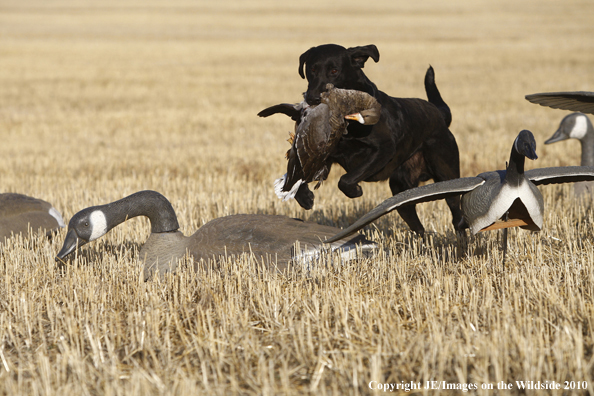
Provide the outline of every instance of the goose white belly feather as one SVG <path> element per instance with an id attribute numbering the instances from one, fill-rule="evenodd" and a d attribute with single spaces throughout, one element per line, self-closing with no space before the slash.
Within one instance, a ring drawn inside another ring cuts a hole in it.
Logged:
<path id="1" fill-rule="evenodd" d="M 543 213 L 542 196 L 537 188 L 526 179 L 522 179 L 518 186 L 513 186 L 508 183 L 499 184 L 499 180 L 496 180 L 497 184 L 487 183 L 467 194 L 462 198 L 463 212 L 466 213 L 471 212 L 468 207 L 474 204 L 478 207 L 483 207 L 487 211 L 473 218 L 467 218 L 471 231 L 473 235 L 479 232 L 501 218 L 510 208 L 516 199 L 520 199 L 535 225 L 541 230 L 543 223 Z M 489 197 L 497 186 L 499 190 L 494 198 L 490 199 Z M 482 205 L 477 201 L 485 201 Z"/>

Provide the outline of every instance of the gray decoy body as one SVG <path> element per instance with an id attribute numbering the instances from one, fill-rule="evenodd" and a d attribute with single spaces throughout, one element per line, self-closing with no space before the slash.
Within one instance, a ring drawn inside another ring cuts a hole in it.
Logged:
<path id="1" fill-rule="evenodd" d="M 594 92 L 582 91 L 576 91 L 574 92 L 563 92 L 541 93 L 526 95 L 525 98 L 532 103 L 539 104 L 543 106 L 547 106 L 552 108 L 594 114 Z"/>
<path id="2" fill-rule="evenodd" d="M 16 193 L 4 193 L 0 195 L 0 243 L 4 242 L 5 238 L 9 238 L 13 234 L 17 234 L 21 233 L 26 235 L 29 229 L 36 232 L 40 229 L 45 230 L 48 236 L 59 228 L 66 227 L 61 215 L 51 204 L 43 200 Z"/>
<path id="3" fill-rule="evenodd" d="M 594 180 L 594 167 L 588 166 L 561 167 L 543 168 L 524 171 L 525 158 L 536 159 L 536 143 L 531 132 L 523 129 L 514 142 L 506 171 L 498 171 L 482 173 L 475 177 L 460 178 L 431 184 L 407 190 L 389 198 L 351 225 L 326 241 L 331 242 L 348 236 L 380 217 L 402 206 L 437 200 L 462 194 L 462 210 L 464 218 L 473 234 L 483 231 L 513 227 L 520 227 L 535 231 L 542 229 L 544 208 L 542 195 L 536 186 L 541 185 Z"/>
<path id="4" fill-rule="evenodd" d="M 295 136 L 291 140 L 291 147 L 287 154 L 288 161 L 287 172 L 284 176 L 275 181 L 275 191 L 278 197 L 285 201 L 294 197 L 301 184 L 317 181 L 316 190 L 327 177 L 332 163 L 327 159 L 335 150 L 342 136 L 347 133 L 348 120 L 356 121 L 364 125 L 373 125 L 378 122 L 381 114 L 381 106 L 374 97 L 364 92 L 353 90 L 338 89 L 331 84 L 326 85 L 327 90 L 321 94 L 321 101 L 319 105 L 309 105 L 304 101 L 296 105 L 288 104 L 275 105 L 261 111 L 258 115 L 262 117 L 267 117 L 273 114 L 282 113 L 291 117 L 295 122 Z"/>
<path id="5" fill-rule="evenodd" d="M 557 130 L 552 137 L 545 141 L 545 145 L 569 139 L 576 139 L 580 141 L 582 150 L 580 166 L 594 166 L 594 129 L 590 120 L 584 113 L 571 113 L 563 118 Z M 574 184 L 575 196 L 591 195 L 594 191 L 594 182 L 580 182 Z"/>
<path id="6" fill-rule="evenodd" d="M 198 266 L 201 259 L 206 261 L 225 256 L 236 256 L 248 252 L 253 253 L 258 260 L 263 257 L 270 267 L 280 270 L 286 269 L 291 262 L 302 262 L 307 263 L 317 256 L 323 248 L 323 241 L 328 237 L 335 234 L 340 229 L 278 215 L 256 215 L 244 214 L 227 216 L 213 220 L 199 228 L 192 236 L 186 237 L 178 230 L 179 226 L 175 212 L 169 201 L 160 193 L 153 191 L 141 191 L 109 204 L 91 207 L 82 210 L 73 216 L 68 225 L 68 232 L 62 248 L 56 258 L 62 260 L 81 246 L 104 235 L 114 227 L 131 218 L 138 216 L 147 216 L 151 224 L 151 234 L 140 250 L 139 255 L 144 264 L 144 274 L 145 280 L 157 273 L 162 276 L 165 272 L 176 270 L 177 262 L 188 253 Z M 343 258 L 348 259 L 355 257 L 359 247 L 364 254 L 375 249 L 375 243 L 365 239 L 362 234 L 337 241 L 325 247 L 331 250 L 339 250 Z"/>

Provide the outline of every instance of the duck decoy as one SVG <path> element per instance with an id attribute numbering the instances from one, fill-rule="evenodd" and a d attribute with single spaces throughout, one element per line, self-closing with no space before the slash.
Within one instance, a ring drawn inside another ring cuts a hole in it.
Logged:
<path id="1" fill-rule="evenodd" d="M 563 118 L 557 130 L 552 137 L 545 141 L 545 145 L 569 139 L 576 139 L 580 141 L 582 150 L 580 166 L 594 166 L 594 129 L 590 120 L 584 113 L 571 113 Z M 579 182 L 574 185 L 575 196 L 581 196 L 594 193 L 594 182 Z"/>
<path id="2" fill-rule="evenodd" d="M 482 173 L 475 177 L 468 177 L 439 182 L 407 190 L 389 198 L 351 225 L 326 241 L 331 242 L 347 237 L 378 218 L 402 206 L 437 200 L 462 194 L 462 209 L 464 221 L 468 224 L 473 235 L 483 231 L 519 227 L 534 231 L 541 231 L 543 224 L 544 205 L 542 195 L 536 186 L 550 184 L 594 180 L 594 167 L 584 166 L 543 168 L 524 171 L 525 158 L 536 159 L 536 144 L 533 134 L 526 129 L 519 133 L 513 144 L 508 165 L 505 170 Z M 504 231 L 502 244 L 505 258 L 507 236 Z"/>
<path id="3" fill-rule="evenodd" d="M 192 236 L 186 237 L 180 232 L 177 217 L 171 203 L 160 193 L 153 191 L 140 191 L 117 201 L 104 205 L 90 207 L 82 210 L 74 215 L 69 222 L 68 231 L 61 249 L 57 255 L 57 261 L 62 260 L 81 246 L 102 236 L 116 226 L 129 219 L 139 216 L 147 216 L 151 224 L 151 234 L 140 250 L 139 255 L 144 262 L 144 274 L 145 280 L 151 277 L 155 272 L 160 275 L 176 269 L 178 260 L 184 257 L 187 253 L 194 258 L 196 265 L 202 260 L 216 259 L 222 256 L 252 253 L 259 259 L 263 257 L 272 260 L 271 267 L 282 271 L 292 262 L 308 263 L 325 249 L 340 252 L 343 258 L 348 259 L 356 255 L 358 249 L 365 254 L 375 249 L 376 244 L 360 235 L 338 240 L 324 247 L 325 239 L 339 231 L 338 228 L 313 223 L 278 215 L 262 215 L 238 214 L 215 219 L 202 226 Z"/>
<path id="4" fill-rule="evenodd" d="M 574 92 L 563 92 L 541 93 L 526 95 L 525 98 L 530 102 L 553 108 L 580 112 L 594 114 L 594 92 L 582 91 L 576 91 Z"/>
<path id="5" fill-rule="evenodd" d="M 295 197 L 300 186 L 314 181 L 318 182 L 314 189 L 317 189 L 328 176 L 332 163 L 328 158 L 335 150 L 341 137 L 347 133 L 348 120 L 356 121 L 364 125 L 373 125 L 378 122 L 381 114 L 381 106 L 375 98 L 365 92 L 335 88 L 332 84 L 326 84 L 326 91 L 321 94 L 321 102 L 317 105 L 310 105 L 304 101 L 298 104 L 281 104 L 270 107 L 259 112 L 257 116 L 266 117 L 278 113 L 286 114 L 295 121 L 295 133 L 289 140 L 291 147 L 285 156 L 288 158 L 287 173 L 275 181 L 275 194 L 284 201 Z M 311 204 L 307 204 L 301 200 L 302 206 L 311 208 Z"/>
<path id="6" fill-rule="evenodd" d="M 4 193 L 0 195 L 0 243 L 13 234 L 27 233 L 29 228 L 37 232 L 40 228 L 46 231 L 47 236 L 49 236 L 58 229 L 65 227 L 65 225 L 61 215 L 51 204 L 43 200 L 16 193 Z"/>

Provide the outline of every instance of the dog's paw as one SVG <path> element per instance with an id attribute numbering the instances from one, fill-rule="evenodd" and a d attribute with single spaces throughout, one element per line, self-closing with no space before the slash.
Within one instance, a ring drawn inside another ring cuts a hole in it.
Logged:
<path id="1" fill-rule="evenodd" d="M 338 184 L 339 189 L 348 197 L 351 198 L 356 198 L 362 196 L 363 192 L 361 187 L 357 184 L 349 184 L 345 182 L 341 179 Z"/>
<path id="2" fill-rule="evenodd" d="M 294 197 L 301 207 L 307 210 L 312 209 L 314 202 L 315 197 L 313 192 L 308 188 L 307 184 L 302 184 Z"/>

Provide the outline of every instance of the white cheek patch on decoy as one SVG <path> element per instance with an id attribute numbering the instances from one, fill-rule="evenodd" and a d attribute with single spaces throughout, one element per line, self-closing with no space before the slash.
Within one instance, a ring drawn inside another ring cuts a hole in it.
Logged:
<path id="1" fill-rule="evenodd" d="M 587 131 L 587 123 L 586 116 L 579 116 L 574 119 L 575 122 L 574 126 L 571 131 L 569 136 L 570 138 L 581 139 L 586 135 Z"/>
<path id="2" fill-rule="evenodd" d="M 90 224 L 92 228 L 92 232 L 89 241 L 92 241 L 106 234 L 107 230 L 107 223 L 106 218 L 103 212 L 99 210 L 95 210 L 97 211 L 92 212 L 89 218 L 90 220 Z"/>
<path id="3" fill-rule="evenodd" d="M 53 207 L 51 207 L 48 212 L 51 216 L 55 218 L 58 223 L 59 227 L 64 228 L 66 225 L 60 213 Z"/>

